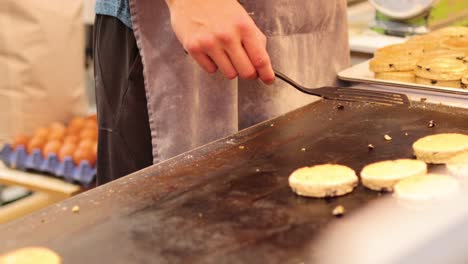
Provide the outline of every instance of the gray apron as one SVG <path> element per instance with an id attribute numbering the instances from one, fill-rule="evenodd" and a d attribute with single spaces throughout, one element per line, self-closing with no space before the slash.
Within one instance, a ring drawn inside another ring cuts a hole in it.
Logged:
<path id="1" fill-rule="evenodd" d="M 220 73 L 212 75 L 204 72 L 185 51 L 172 31 L 168 7 L 163 0 L 130 0 L 130 7 L 135 35 L 144 67 L 145 86 L 152 141 L 153 162 L 156 163 L 211 141 L 234 133 L 238 130 L 279 115 L 314 101 L 318 98 L 303 94 L 277 80 L 273 86 L 265 86 L 259 81 L 227 80 Z M 306 86 L 315 87 L 336 84 L 336 73 L 349 65 L 349 50 L 347 37 L 346 0 L 243 0 L 243 4 L 258 26 L 268 38 L 268 51 L 275 68 L 286 73 Z"/>

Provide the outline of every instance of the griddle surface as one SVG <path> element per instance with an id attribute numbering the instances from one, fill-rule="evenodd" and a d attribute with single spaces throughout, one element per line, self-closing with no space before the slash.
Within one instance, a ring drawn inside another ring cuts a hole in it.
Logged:
<path id="1" fill-rule="evenodd" d="M 359 213 L 359 208 L 383 195 L 359 187 L 351 195 L 332 199 L 309 199 L 296 196 L 290 190 L 287 183 L 288 175 L 298 167 L 323 163 L 338 163 L 347 165 L 359 172 L 365 164 L 381 160 L 412 157 L 411 145 L 416 139 L 431 134 L 446 132 L 468 133 L 468 110 L 423 104 L 409 108 L 390 107 L 344 102 L 344 109 L 338 111 L 336 102 L 320 101 L 278 118 L 133 174 L 1 227 L 2 240 L 0 252 L 30 245 L 49 247 L 56 251 L 69 263 L 243 263 L 313 263 L 314 259 L 303 259 L 313 255 L 315 240 L 320 231 L 325 230 L 328 224 L 340 220 L 330 214 L 335 205 L 343 204 L 349 213 Z M 75 204 L 81 207 L 77 215 L 70 211 Z M 434 120 L 436 124 L 432 129 L 428 127 L 429 120 Z M 390 135 L 394 140 L 385 141 L 384 134 Z M 373 151 L 367 148 L 370 143 L 376 147 Z"/>

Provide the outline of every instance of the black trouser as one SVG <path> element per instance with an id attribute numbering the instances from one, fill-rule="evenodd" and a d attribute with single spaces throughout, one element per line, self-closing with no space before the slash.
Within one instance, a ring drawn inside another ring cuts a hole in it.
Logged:
<path id="1" fill-rule="evenodd" d="M 142 61 L 136 43 L 133 32 L 116 18 L 108 16 L 96 15 L 94 39 L 96 98 L 99 129 L 97 172 L 97 183 L 100 185 L 152 165 L 152 153 L 151 138 L 148 118 L 147 103 L 144 86 Z"/>

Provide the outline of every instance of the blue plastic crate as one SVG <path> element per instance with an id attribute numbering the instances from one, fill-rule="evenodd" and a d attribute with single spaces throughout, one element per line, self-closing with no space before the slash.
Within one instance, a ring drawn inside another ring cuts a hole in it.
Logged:
<path id="1" fill-rule="evenodd" d="M 28 170 L 32 170 L 50 174 L 63 178 L 67 181 L 72 182 L 77 182 L 87 187 L 93 182 L 96 175 L 96 167 L 91 167 L 88 161 L 82 161 L 77 167 L 74 163 L 71 157 L 65 157 L 61 163 L 56 154 L 49 154 L 45 159 L 42 155 L 41 151 L 38 149 L 33 150 L 31 154 L 27 153 L 25 146 L 19 146 L 14 150 L 11 145 L 5 144 L 0 151 L 0 159 L 4 162 L 7 167 L 25 171 Z"/>

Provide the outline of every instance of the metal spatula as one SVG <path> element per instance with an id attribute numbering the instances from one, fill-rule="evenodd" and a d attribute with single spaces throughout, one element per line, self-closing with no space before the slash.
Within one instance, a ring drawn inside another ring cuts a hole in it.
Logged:
<path id="1" fill-rule="evenodd" d="M 307 88 L 302 86 L 288 77 L 284 74 L 276 70 L 275 71 L 275 75 L 280 79 L 291 85 L 301 92 L 308 94 L 319 96 L 325 99 L 346 101 L 361 102 L 373 103 L 387 105 L 396 105 L 409 106 L 410 104 L 408 97 L 406 95 L 398 93 L 384 92 L 361 89 L 351 88 L 331 87 L 311 88 Z"/>

